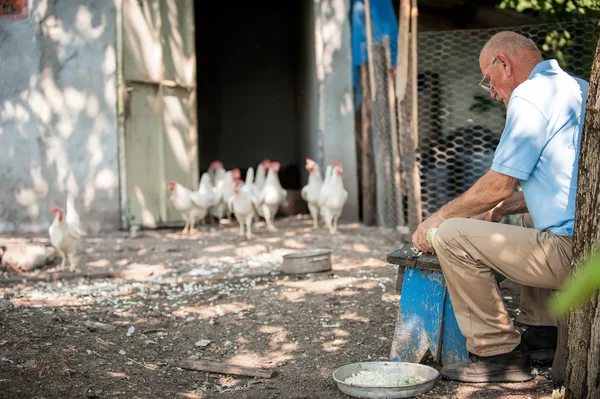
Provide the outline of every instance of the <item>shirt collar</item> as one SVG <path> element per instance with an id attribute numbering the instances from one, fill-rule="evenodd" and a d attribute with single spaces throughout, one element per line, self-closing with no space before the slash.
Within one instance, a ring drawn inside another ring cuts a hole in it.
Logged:
<path id="1" fill-rule="evenodd" d="M 536 65 L 532 71 L 529 77 L 530 79 L 535 75 L 539 73 L 542 73 L 551 70 L 561 70 L 560 66 L 556 59 L 551 59 L 540 62 Z"/>

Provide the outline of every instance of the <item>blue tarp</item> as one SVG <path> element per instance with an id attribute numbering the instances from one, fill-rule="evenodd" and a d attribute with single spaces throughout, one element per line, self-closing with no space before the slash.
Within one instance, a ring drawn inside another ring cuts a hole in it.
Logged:
<path id="1" fill-rule="evenodd" d="M 361 101 L 361 85 L 360 66 L 368 60 L 366 37 L 365 8 L 364 0 L 353 0 L 351 12 L 352 16 L 351 22 L 352 28 L 352 47 L 353 69 L 353 83 L 355 90 L 355 106 L 357 110 L 360 105 Z M 385 35 L 389 36 L 390 43 L 391 57 L 392 65 L 396 64 L 398 24 L 391 0 L 370 0 L 371 22 L 373 39 L 373 43 L 381 43 Z"/>

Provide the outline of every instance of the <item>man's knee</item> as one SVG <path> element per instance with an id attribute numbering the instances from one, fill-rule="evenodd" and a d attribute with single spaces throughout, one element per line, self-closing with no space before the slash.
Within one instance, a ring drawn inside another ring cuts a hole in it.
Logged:
<path id="1" fill-rule="evenodd" d="M 464 221 L 469 219 L 457 218 L 452 218 L 444 221 L 438 228 L 435 234 L 434 239 L 434 247 L 438 250 L 445 250 L 450 242 L 455 238 L 460 235 L 463 229 L 464 225 Z"/>

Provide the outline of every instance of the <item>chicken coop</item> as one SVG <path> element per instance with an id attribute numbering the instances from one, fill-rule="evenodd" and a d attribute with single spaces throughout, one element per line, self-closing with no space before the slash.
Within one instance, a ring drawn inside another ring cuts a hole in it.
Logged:
<path id="1" fill-rule="evenodd" d="M 348 109 L 347 115 L 330 115 L 329 107 L 345 101 L 343 79 L 350 81 L 350 65 L 333 59 L 323 60 L 327 65 L 319 69 L 318 46 L 328 46 L 317 39 L 315 20 L 321 18 L 335 28 L 340 39 L 350 40 L 347 16 L 338 21 L 340 9 L 327 7 L 328 1 L 270 1 L 251 3 L 241 1 L 217 2 L 209 6 L 187 0 L 168 2 L 153 0 L 124 0 L 120 15 L 122 26 L 123 115 L 122 119 L 123 165 L 121 169 L 123 225 L 135 224 L 150 227 L 180 222 L 179 214 L 168 206 L 166 182 L 172 178 L 189 188 L 197 187 L 200 175 L 214 159 L 221 161 L 226 169 L 239 168 L 244 172 L 265 159 L 277 160 L 282 166 L 279 176 L 283 187 L 291 193 L 298 192 L 307 179 L 303 160 L 309 156 L 320 163 L 338 161 L 346 164 L 345 182 L 351 193 L 356 190 L 352 109 Z M 345 218 L 355 219 L 357 203 L 349 199 Z"/>

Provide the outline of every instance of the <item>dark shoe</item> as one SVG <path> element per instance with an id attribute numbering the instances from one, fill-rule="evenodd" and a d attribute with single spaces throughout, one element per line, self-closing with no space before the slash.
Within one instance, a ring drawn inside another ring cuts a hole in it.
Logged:
<path id="1" fill-rule="evenodd" d="M 543 364 L 550 364 L 553 362 L 557 344 L 557 336 L 558 332 L 557 327 L 551 326 L 529 326 L 527 330 L 521 335 L 521 345 L 527 347 L 533 361 Z"/>
<path id="2" fill-rule="evenodd" d="M 499 287 L 499 285 L 502 281 L 506 280 L 506 277 L 500 273 L 496 271 L 495 270 L 495 275 L 496 281 L 498 285 Z"/>
<path id="3" fill-rule="evenodd" d="M 531 358 L 525 348 L 520 345 L 511 352 L 504 354 L 486 357 L 473 355 L 467 361 L 442 367 L 440 373 L 444 378 L 464 382 L 478 383 L 497 382 L 521 382 L 530 380 L 534 378 Z"/>

